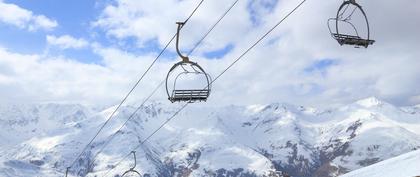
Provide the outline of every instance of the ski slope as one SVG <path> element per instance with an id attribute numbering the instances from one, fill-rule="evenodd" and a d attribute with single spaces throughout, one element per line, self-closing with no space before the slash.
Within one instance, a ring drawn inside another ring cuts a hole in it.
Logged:
<path id="1" fill-rule="evenodd" d="M 407 177 L 420 176 L 420 150 L 415 150 L 417 151 L 410 152 L 390 159 L 383 161 L 377 163 L 351 172 L 343 175 L 340 177 Z"/>

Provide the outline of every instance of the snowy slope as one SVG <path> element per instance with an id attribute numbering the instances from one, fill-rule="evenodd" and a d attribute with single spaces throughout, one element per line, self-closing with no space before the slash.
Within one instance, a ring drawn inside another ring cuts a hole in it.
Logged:
<path id="1" fill-rule="evenodd" d="M 420 114 L 418 106 L 399 108 L 375 98 L 368 98 L 343 107 L 324 110 L 278 103 L 266 105 L 206 107 L 200 104 L 187 107 L 177 117 L 137 150 L 137 171 L 152 176 L 276 176 L 283 173 L 295 176 L 337 176 L 410 151 L 420 148 Z M 12 105 L 0 106 L 0 176 L 40 176 L 45 177 L 63 175 L 66 168 L 103 123 L 115 107 L 99 110 L 79 105 L 42 104 L 38 105 Z M 107 147 L 95 160 L 92 167 L 87 165 L 92 162 L 94 156 L 106 141 L 108 136 L 117 130 L 136 107 L 124 106 L 82 157 L 78 159 L 69 174 L 73 176 L 102 176 L 117 162 L 175 112 L 180 105 L 163 104 L 154 102 L 140 109 L 127 127 L 123 129 Z M 111 172 L 109 176 L 120 174 L 131 167 L 133 161 L 130 157 Z"/>
<path id="2" fill-rule="evenodd" d="M 397 176 L 402 177 L 407 177 L 420 176 L 420 150 L 410 152 L 390 159 L 383 161 L 377 163 L 351 172 L 341 176 L 342 177 L 393 177 Z"/>

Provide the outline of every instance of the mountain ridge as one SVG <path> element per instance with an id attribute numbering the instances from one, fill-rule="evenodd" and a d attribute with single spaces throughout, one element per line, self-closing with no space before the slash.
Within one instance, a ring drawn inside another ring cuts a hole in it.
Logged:
<path id="1" fill-rule="evenodd" d="M 278 103 L 263 105 L 212 107 L 192 106 L 183 111 L 151 139 L 139 148 L 137 154 L 138 170 L 150 176 L 276 176 L 336 176 L 412 150 L 420 148 L 420 135 L 417 131 L 420 127 L 420 114 L 414 111 L 416 106 L 400 108 L 372 97 L 337 108 L 329 109 L 321 109 Z M 79 105 L 42 104 L 29 106 L 0 106 L 2 135 L 20 134 L 22 137 L 11 143 L 5 143 L 9 136 L 1 136 L 0 176 L 58 176 L 63 174 L 66 167 L 76 156 L 105 120 L 112 110 L 111 108 L 100 110 Z M 87 176 L 102 175 L 106 171 L 175 112 L 179 105 L 170 105 L 154 102 L 140 109 L 133 119 L 97 158 L 93 166 L 86 165 L 92 162 L 92 158 L 106 141 L 107 137 L 117 130 L 135 108 L 131 106 L 124 106 L 83 156 L 70 171 L 70 175 Z M 133 160 L 130 157 L 119 166 L 111 174 L 119 174 L 128 169 Z"/>

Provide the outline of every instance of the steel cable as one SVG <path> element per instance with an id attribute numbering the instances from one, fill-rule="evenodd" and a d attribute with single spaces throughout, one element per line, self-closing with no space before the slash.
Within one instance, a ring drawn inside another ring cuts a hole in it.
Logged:
<path id="1" fill-rule="evenodd" d="M 211 84 L 212 84 L 217 80 L 224 74 L 235 64 L 240 60 L 256 46 L 284 21 L 285 20 L 299 8 L 306 0 L 303 0 L 291 11 L 283 18 L 277 23 L 269 30 L 244 52 L 236 59 L 226 68 L 213 80 L 212 80 Z M 151 134 L 135 147 L 132 151 L 134 151 L 141 146 L 149 139 L 168 123 L 180 112 L 188 106 L 191 103 L 187 102 L 162 124 Z M 119 165 L 130 155 L 131 151 L 130 152 L 130 153 L 122 158 L 119 162 L 106 172 L 104 176 L 106 176 L 114 169 Z"/>
<path id="2" fill-rule="evenodd" d="M 109 122 L 113 117 L 118 110 L 127 99 L 132 93 L 152 67 L 176 37 L 176 33 L 171 39 L 165 46 L 158 55 L 152 62 L 146 70 L 137 81 L 130 90 L 125 96 L 116 108 L 110 115 L 97 132 L 94 136 L 89 142 L 76 157 L 73 161 L 66 169 L 66 177 L 69 170 L 77 161 L 86 151 L 88 147 L 92 144 L 99 134 Z M 200 2 L 184 22 L 185 23 L 187 23 L 195 13 L 205 0 L 201 0 Z"/>

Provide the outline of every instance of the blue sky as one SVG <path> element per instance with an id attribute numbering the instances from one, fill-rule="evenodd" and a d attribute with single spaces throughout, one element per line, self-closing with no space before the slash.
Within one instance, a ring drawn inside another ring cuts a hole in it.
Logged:
<path id="1" fill-rule="evenodd" d="M 338 60 L 328 59 L 321 59 L 314 62 L 314 63 L 306 68 L 305 69 L 304 71 L 309 74 L 315 74 L 313 73 L 318 72 L 322 74 L 323 75 L 327 74 L 325 73 L 329 68 L 335 66 L 333 65 L 338 65 Z"/>
<path id="2" fill-rule="evenodd" d="M 83 0 L 61 1 L 52 0 L 32 1 L 20 1 L 5 1 L 8 3 L 12 3 L 29 10 L 36 14 L 42 14 L 57 21 L 59 25 L 56 29 L 47 32 L 43 31 L 38 31 L 30 32 L 23 30 L 17 30 L 12 27 L 5 25 L 0 25 L 0 32 L 9 35 L 2 35 L 0 40 L 4 46 L 5 43 L 9 49 L 15 51 L 25 53 L 42 53 L 48 48 L 49 54 L 58 55 L 63 55 L 81 62 L 92 63 L 100 63 L 101 58 L 93 53 L 90 49 L 74 50 L 58 50 L 53 47 L 48 47 L 45 36 L 46 34 L 59 36 L 62 35 L 69 34 L 78 38 L 93 39 L 93 33 L 100 33 L 91 30 L 90 23 L 96 19 L 100 13 L 100 9 L 101 5 L 100 1 L 90 0 Z M 96 40 L 105 42 L 107 40 L 101 39 L 104 37 L 98 35 Z"/>
<path id="3" fill-rule="evenodd" d="M 53 36 L 70 35 L 76 38 L 82 38 L 87 40 L 96 42 L 104 46 L 114 46 L 131 53 L 139 55 L 160 51 L 162 47 L 158 44 L 156 40 L 152 40 L 148 41 L 140 47 L 135 37 L 126 37 L 123 39 L 116 39 L 111 36 L 107 36 L 101 28 L 92 27 L 92 23 L 99 18 L 106 2 L 101 0 L 77 0 L 67 1 L 43 0 L 42 2 L 38 1 L 6 1 L 4 2 L 17 5 L 22 8 L 27 9 L 36 14 L 42 14 L 58 22 L 58 27 L 50 31 L 33 31 L 29 32 L 25 29 L 17 30 L 12 26 L 5 24 L 0 24 L 0 33 L 5 35 L 0 35 L 0 44 L 7 47 L 9 50 L 23 53 L 38 53 L 47 52 L 48 55 L 59 55 L 68 58 L 74 59 L 80 62 L 87 63 L 101 64 L 102 58 L 94 53 L 91 48 L 75 49 L 71 48 L 64 50 L 48 45 L 46 40 L 45 35 L 55 35 Z M 204 56 L 210 59 L 220 58 L 230 52 L 234 46 L 231 43 L 222 48 L 211 51 L 205 52 Z M 175 53 L 170 51 L 165 53 L 166 56 L 175 57 Z"/>
<path id="4" fill-rule="evenodd" d="M 3 96 L 11 100 L 17 97 L 36 101 L 83 102 L 93 103 L 99 100 L 112 103 L 120 98 L 120 94 L 127 90 L 137 75 L 143 71 L 172 36 L 176 29 L 175 22 L 184 20 L 199 1 L 195 0 L 178 1 L 174 0 L 163 0 L 158 2 L 154 0 L 74 0 L 70 1 L 44 0 L 18 1 L 0 0 L 0 90 Z M 239 100 L 243 103 L 289 102 L 297 104 L 344 103 L 372 96 L 398 104 L 404 105 L 420 103 L 420 78 L 418 58 L 419 54 L 412 36 L 407 34 L 416 34 L 417 25 L 406 22 L 415 20 L 398 20 L 398 16 L 413 18 L 418 16 L 420 11 L 414 7 L 404 10 L 386 11 L 395 18 L 385 20 L 381 11 L 375 9 L 377 4 L 370 2 L 363 3 L 372 25 L 372 37 L 379 42 L 368 49 L 356 49 L 339 46 L 330 36 L 324 21 L 334 15 L 340 3 L 332 1 L 321 5 L 311 2 L 307 3 L 280 26 L 225 75 L 223 84 L 215 85 L 215 90 L 224 90 L 212 93 L 212 98 L 228 104 Z M 296 5 L 297 1 L 264 0 L 260 1 L 241 0 L 190 57 L 198 62 L 213 76 L 220 72 L 282 17 Z M 181 51 L 189 51 L 200 38 L 235 0 L 205 1 L 182 31 Z M 135 100 L 140 98 L 150 90 L 159 79 L 166 75 L 167 69 L 178 59 L 172 44 L 148 77 Z M 401 9 L 408 1 L 399 3 L 389 2 L 381 5 L 382 9 Z M 252 97 L 243 97 L 244 93 L 255 95 Z M 397 26 L 408 26 L 402 29 Z M 388 27 L 390 23 L 396 27 Z"/>

